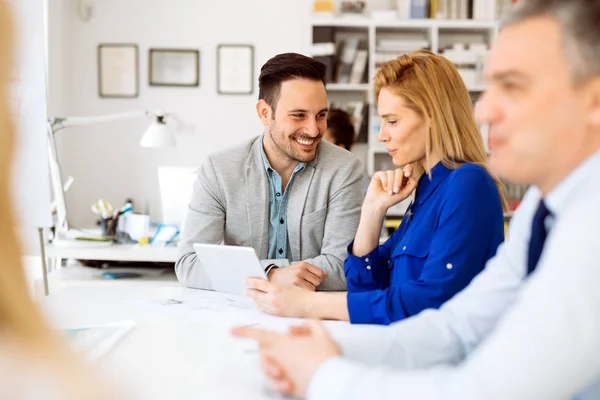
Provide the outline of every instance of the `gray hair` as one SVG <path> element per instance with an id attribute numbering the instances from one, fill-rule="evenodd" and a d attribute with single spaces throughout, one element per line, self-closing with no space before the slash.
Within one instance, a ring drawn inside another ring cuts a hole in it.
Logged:
<path id="1" fill-rule="evenodd" d="M 501 19 L 500 29 L 537 17 L 551 17 L 560 23 L 562 32 L 564 52 L 573 74 L 573 79 L 576 84 L 585 82 L 594 77 L 600 77 L 600 0 L 521 0 Z"/>

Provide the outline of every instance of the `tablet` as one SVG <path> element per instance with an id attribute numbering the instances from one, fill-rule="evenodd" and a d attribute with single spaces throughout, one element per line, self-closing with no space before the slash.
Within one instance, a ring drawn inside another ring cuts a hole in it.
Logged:
<path id="1" fill-rule="evenodd" d="M 216 291 L 229 293 L 239 295 L 243 295 L 247 287 L 244 282 L 245 278 L 252 277 L 268 279 L 253 248 L 249 247 L 206 244 L 201 244 L 197 243 L 193 245 L 200 266 L 207 274 L 211 282 L 212 288 Z"/>

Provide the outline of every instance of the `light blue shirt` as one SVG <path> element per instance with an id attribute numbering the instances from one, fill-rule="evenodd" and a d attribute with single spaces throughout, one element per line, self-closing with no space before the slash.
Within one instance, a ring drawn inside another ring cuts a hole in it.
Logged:
<path id="1" fill-rule="evenodd" d="M 311 381 L 308 392 L 308 399 L 412 399 L 443 400 L 566 399 L 590 400 L 600 398 L 600 244 L 600 150 L 579 166 L 544 198 L 545 203 L 555 217 L 536 270 L 527 278 L 527 254 L 533 216 L 541 199 L 540 191 L 535 188 L 529 190 L 511 222 L 507 238 L 481 274 L 465 289 L 438 310 L 427 310 L 416 316 L 386 327 L 370 327 L 367 332 L 360 332 L 337 339 L 344 357 L 332 358 L 322 365 Z"/>
<path id="2" fill-rule="evenodd" d="M 284 191 L 282 189 L 282 180 L 280 176 L 271 166 L 267 158 L 262 145 L 261 146 L 261 154 L 269 182 L 270 193 L 269 194 L 269 213 L 268 250 L 268 259 L 287 259 L 290 253 L 289 248 L 287 228 L 287 215 L 289 194 L 291 190 L 295 175 L 304 169 L 305 163 L 300 163 L 296 166 Z"/>

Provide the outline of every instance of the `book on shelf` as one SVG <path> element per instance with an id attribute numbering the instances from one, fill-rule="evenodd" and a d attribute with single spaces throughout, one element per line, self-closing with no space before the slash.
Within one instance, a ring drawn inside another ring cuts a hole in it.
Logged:
<path id="1" fill-rule="evenodd" d="M 311 53 L 312 57 L 320 57 L 335 56 L 336 52 L 336 46 L 334 42 L 328 42 L 324 43 L 313 43 L 311 49 Z"/>
<path id="2" fill-rule="evenodd" d="M 335 79 L 336 83 L 350 83 L 350 76 L 355 57 L 358 50 L 360 38 L 356 37 L 350 37 L 346 39 L 339 42 L 340 51 L 339 52 L 338 64 Z"/>
<path id="3" fill-rule="evenodd" d="M 429 4 L 428 0 L 411 0 L 411 19 L 425 19 L 429 17 Z"/>
<path id="4" fill-rule="evenodd" d="M 326 65 L 326 82 L 333 82 L 334 75 L 336 64 L 335 65 L 336 55 L 338 50 L 334 38 L 334 29 L 331 27 L 313 27 L 313 42 L 311 52 L 312 57 Z"/>
<path id="5" fill-rule="evenodd" d="M 420 49 L 426 49 L 430 48 L 430 42 L 425 39 L 405 39 L 388 38 L 384 39 L 378 39 L 376 46 L 375 59 L 374 59 L 376 68 L 379 68 L 382 64 L 395 59 L 404 54 Z"/>
<path id="6" fill-rule="evenodd" d="M 403 20 L 407 20 L 411 18 L 411 14 L 412 0 L 397 0 L 397 15 L 399 19 Z"/>
<path id="7" fill-rule="evenodd" d="M 396 0 L 397 15 L 399 19 L 423 19 L 427 18 L 436 19 L 465 20 L 469 19 L 480 20 L 497 20 L 518 0 Z"/>
<path id="8" fill-rule="evenodd" d="M 438 19 L 461 20 L 473 19 L 474 20 L 498 20 L 511 7 L 519 1 L 517 0 L 395 0 L 396 9 L 395 12 L 396 18 L 400 20 L 419 19 Z M 393 8 L 392 10 L 379 10 L 375 17 L 382 15 L 381 19 L 392 19 L 394 12 Z"/>
<path id="9" fill-rule="evenodd" d="M 349 80 L 351 84 L 359 84 L 364 82 L 366 74 L 368 57 L 368 51 L 366 47 L 366 41 L 362 41 L 359 50 L 357 50 L 350 74 L 350 80 Z"/>

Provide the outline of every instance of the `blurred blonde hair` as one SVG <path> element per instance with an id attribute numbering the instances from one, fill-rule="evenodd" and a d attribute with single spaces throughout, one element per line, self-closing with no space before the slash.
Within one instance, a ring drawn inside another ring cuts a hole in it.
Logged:
<path id="1" fill-rule="evenodd" d="M 27 281 L 21 263 L 21 247 L 14 232 L 15 222 L 12 211 L 11 180 L 11 170 L 15 141 L 15 134 L 11 117 L 8 112 L 8 100 L 9 78 L 13 63 L 13 50 L 12 22 L 8 8 L 4 2 L 0 2 L 0 69 L 0 222 L 0 252 L 2 256 L 0 274 L 0 333 L 13 339 L 32 344 L 40 344 L 46 341 L 49 334 L 38 309 L 30 297 Z"/>
<path id="2" fill-rule="evenodd" d="M 84 364 L 71 354 L 57 333 L 50 329 L 34 301 L 30 296 L 28 286 L 21 259 L 21 247 L 14 230 L 16 221 L 13 216 L 11 188 L 11 167 L 14 155 L 15 139 L 15 131 L 12 119 L 8 111 L 9 79 L 14 60 L 13 22 L 7 2 L 0 1 L 0 199 L 0 295 L 0 370 L 4 379 L 0 389 L 0 397 L 7 396 L 11 398 L 29 398 L 34 389 L 44 391 L 45 398 L 80 399 L 100 399 L 113 398 L 103 387 L 99 386 L 95 376 Z"/>
<path id="3" fill-rule="evenodd" d="M 444 57 L 425 50 L 418 50 L 399 57 L 384 64 L 377 72 L 374 79 L 374 85 L 376 100 L 382 88 L 389 88 L 394 94 L 403 98 L 408 106 L 430 123 L 426 139 L 426 159 L 429 160 L 432 150 L 436 151 L 445 167 L 456 170 L 462 163 L 468 162 L 479 165 L 489 171 L 486 166 L 487 159 L 481 134 L 475 119 L 473 107 L 467 88 L 454 65 Z M 497 177 L 490 173 L 496 182 L 504 210 L 508 209 L 504 184 Z M 414 162 L 413 166 L 416 176 L 420 176 L 425 172 L 420 163 Z"/>

